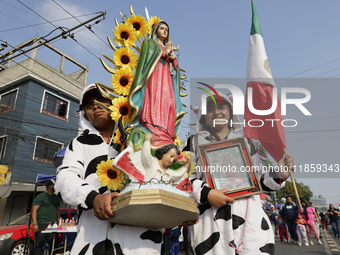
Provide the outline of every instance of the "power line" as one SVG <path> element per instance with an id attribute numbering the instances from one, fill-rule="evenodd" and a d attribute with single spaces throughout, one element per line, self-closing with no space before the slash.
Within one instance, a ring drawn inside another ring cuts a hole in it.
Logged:
<path id="1" fill-rule="evenodd" d="M 47 24 L 49 22 L 41 22 L 43 23 L 39 23 L 25 26 L 19 27 L 3 30 L 0 31 L 0 33 L 3 32 L 13 31 L 15 30 L 31 27 L 35 27 L 35 26 Z M 63 18 L 65 19 L 61 19 L 50 21 L 52 22 L 56 22 L 68 20 L 73 18 Z M 90 14 L 86 14 L 77 16 L 75 17 L 80 17 L 87 16 L 95 14 L 96 13 L 92 13 Z M 15 17 L 13 17 L 6 15 L 7 16 L 13 18 Z M 19 20 L 17 21 L 24 22 L 20 20 Z"/>
<path id="2" fill-rule="evenodd" d="M 40 30 L 44 31 L 45 32 L 50 32 L 38 27 L 37 26 L 37 25 L 49 23 L 50 22 L 45 22 L 37 24 L 34 24 L 32 25 L 21 20 L 15 18 L 6 14 L 4 14 L 0 12 L 0 14 L 2 14 L 6 16 L 21 22 L 29 25 L 17 28 L 5 30 L 0 31 L 0 32 L 4 32 L 13 30 L 23 28 L 31 27 L 33 26 Z M 83 38 L 87 40 L 100 45 L 103 46 L 103 45 L 96 41 L 92 40 L 91 39 L 87 37 L 82 35 L 78 35 L 78 36 Z M 65 19 L 57 20 L 51 22 L 55 22 L 68 19 L 73 19 L 71 18 L 67 18 Z M 88 28 L 86 28 L 84 29 L 82 29 L 74 33 L 76 34 L 86 29 Z M 85 14 L 87 15 L 81 15 L 77 17 L 91 15 L 91 14 Z M 93 49 L 90 50 L 95 51 L 99 53 L 101 52 Z M 99 13 L 97 12 L 96 12 L 92 14 L 94 14 Z M 76 42 L 71 41 L 71 42 L 76 43 Z"/>
<path id="3" fill-rule="evenodd" d="M 17 7 L 6 2 L 2 0 L 0 0 L 2 2 L 10 6 L 12 6 L 12 7 L 17 9 L 21 11 L 26 13 L 35 17 L 38 17 L 35 15 L 31 14 L 31 13 L 21 9 Z"/>
<path id="4" fill-rule="evenodd" d="M 78 18 L 73 15 L 63 7 L 54 0 L 51 0 L 55 3 L 67 13 L 75 19 L 80 23 L 82 23 Z M 85 27 L 89 29 L 95 36 L 103 42 L 104 42 L 105 45 L 110 48 L 109 44 L 106 42 L 96 34 L 95 33 L 93 30 L 92 32 L 91 25 L 87 26 L 85 24 Z M 99 20 L 94 23 L 97 24 L 101 21 Z"/>
<path id="5" fill-rule="evenodd" d="M 294 77 L 294 76 L 307 72 L 315 69 L 326 65 L 337 61 L 340 60 L 340 58 L 338 58 L 327 62 L 311 68 L 305 70 L 292 75 L 288 76 L 284 78 L 282 78 L 282 79 Z M 281 80 L 280 78 L 279 80 Z"/>
<path id="6" fill-rule="evenodd" d="M 33 12 L 46 21 L 57 29 L 61 29 L 61 27 L 58 27 L 56 26 L 51 22 L 46 19 L 41 15 L 36 12 L 24 4 L 25 3 L 20 2 L 20 0 L 17 0 L 18 2 L 22 4 L 27 8 Z M 75 39 L 74 39 L 72 35 L 69 37 L 72 39 L 78 44 L 86 50 L 96 58 L 99 59 L 98 57 L 84 46 L 81 44 Z M 64 32 L 63 30 L 63 34 L 66 34 L 65 30 Z M 52 30 L 51 34 L 53 32 Z M 80 24 L 82 24 L 81 22 Z M 104 16 L 105 18 L 105 15 Z"/>
<path id="7" fill-rule="evenodd" d="M 2 60 L 1 63 L 5 62 L 3 61 L 8 61 L 25 53 L 41 46 L 62 36 L 63 36 L 63 38 L 68 35 L 72 38 L 74 34 L 70 34 L 70 32 L 96 19 L 102 16 L 106 16 L 106 12 L 101 13 L 101 14 L 94 17 L 90 19 L 85 22 L 65 31 L 64 31 L 60 34 L 50 39 L 46 40 L 40 44 L 33 46 L 28 50 L 23 51 L 15 56 L 9 57 L 5 60 Z M 3 56 L 9 53 L 7 53 L 6 53 L 1 56 L 5 57 Z"/>
<path id="8" fill-rule="evenodd" d="M 32 27 L 36 26 L 41 25 L 47 24 L 49 22 L 41 22 L 43 23 L 39 23 L 25 26 L 19 27 L 3 30 L 0 31 L 0 33 L 3 32 L 11 31 L 25 28 Z M 53 22 L 57 22 L 71 19 L 73 18 L 63 18 L 65 19 L 61 19 L 50 21 Z M 95 13 L 90 13 L 92 14 L 87 14 L 76 16 L 79 17 L 85 16 L 92 15 Z M 14 17 L 6 15 L 7 16 L 14 19 Z M 17 19 L 18 21 L 23 22 L 23 21 Z M 0 12 L 2 15 L 3 13 Z M 26 24 L 28 24 L 27 22 Z"/>
<path id="9" fill-rule="evenodd" d="M 43 19 L 47 22 L 49 23 L 56 28 L 57 28 L 54 24 L 49 21 L 39 14 L 29 7 L 23 3 L 19 0 L 16 0 L 23 5 L 28 9 L 33 12 L 37 15 Z"/>

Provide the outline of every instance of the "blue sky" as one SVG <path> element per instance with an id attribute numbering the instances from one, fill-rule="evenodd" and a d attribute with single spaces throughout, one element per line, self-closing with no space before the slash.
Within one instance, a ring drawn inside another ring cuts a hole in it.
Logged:
<path id="1" fill-rule="evenodd" d="M 288 109 L 291 118 L 296 118 L 300 124 L 293 130 L 289 130 L 286 134 L 288 151 L 292 154 L 297 164 L 339 164 L 340 120 L 338 96 L 340 91 L 337 81 L 326 83 L 306 78 L 340 78 L 339 32 L 338 31 L 340 2 L 335 0 L 323 1 L 319 0 L 281 1 L 257 0 L 256 6 L 268 57 L 274 78 L 304 78 L 302 82 L 294 84 L 285 84 L 281 86 L 306 87 L 312 93 L 312 99 L 305 106 L 313 113 L 311 117 L 302 116 L 298 111 Z M 111 85 L 111 75 L 104 70 L 99 61 L 100 52 L 112 57 L 113 52 L 102 40 L 106 41 L 106 37 L 113 39 L 114 17 L 121 21 L 119 11 L 129 16 L 129 8 L 131 3 L 136 14 L 145 15 L 144 9 L 146 5 L 151 16 L 156 15 L 167 22 L 170 27 L 170 36 L 175 46 L 181 44 L 179 60 L 180 66 L 187 71 L 188 78 L 244 78 L 246 74 L 247 55 L 251 16 L 251 0 L 235 1 L 180 1 L 174 0 L 168 3 L 161 1 L 88 1 L 64 1 L 56 1 L 75 16 L 103 11 L 107 12 L 106 19 L 93 27 L 94 34 L 87 30 L 75 30 L 75 39 L 87 49 L 86 50 L 70 39 L 58 39 L 52 44 L 89 67 L 88 83 L 99 81 L 107 85 Z M 0 0 L 0 39 L 13 46 L 17 45 L 34 36 L 45 36 L 55 28 L 49 23 L 16 29 L 21 27 L 46 22 L 18 1 Z M 339 186 L 339 178 L 333 174 L 330 180 L 322 177 L 310 178 L 297 174 L 297 181 L 309 185 L 315 195 L 322 195 L 327 198 L 327 203 L 340 204 L 340 196 L 333 191 Z M 59 8 L 52 0 L 22 0 L 23 3 L 49 21 L 71 17 Z M 47 49 L 39 48 L 37 58 L 57 68 L 59 67 L 59 59 Z M 69 19 L 58 22 L 52 22 L 55 26 L 72 27 L 79 23 L 74 19 Z M 189 114 L 182 124 L 182 139 L 189 130 L 189 123 L 194 123 Z M 96 14 L 79 17 L 82 22 Z M 69 73 L 76 71 L 73 66 L 68 65 Z M 190 104 L 189 97 L 184 100 L 186 105 Z M 55 31 L 51 36 L 57 35 Z"/>

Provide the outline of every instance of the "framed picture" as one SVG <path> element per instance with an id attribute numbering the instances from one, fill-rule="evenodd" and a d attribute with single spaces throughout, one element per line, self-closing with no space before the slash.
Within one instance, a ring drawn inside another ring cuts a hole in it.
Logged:
<path id="1" fill-rule="evenodd" d="M 252 162 L 245 139 L 243 138 L 230 139 L 225 141 L 200 145 L 198 147 L 199 154 L 201 162 L 200 171 L 204 173 L 208 184 L 211 188 L 218 189 L 229 189 L 229 192 L 225 193 L 227 195 L 234 198 L 239 198 L 261 193 L 263 192 L 261 185 L 259 181 Z"/>

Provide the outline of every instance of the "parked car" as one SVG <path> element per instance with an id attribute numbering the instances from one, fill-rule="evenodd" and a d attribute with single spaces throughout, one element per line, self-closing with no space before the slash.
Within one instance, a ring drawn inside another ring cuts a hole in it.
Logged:
<path id="1" fill-rule="evenodd" d="M 27 225 L 30 215 L 28 214 L 22 216 L 15 220 L 5 226 L 0 227 L 0 255 L 22 255 L 24 251 L 25 244 L 27 233 Z M 60 209 L 61 213 L 61 217 L 65 220 L 66 219 L 77 218 L 78 209 L 64 208 Z M 29 232 L 30 244 L 30 250 L 34 249 L 33 248 L 33 236 L 32 225 L 31 223 Z"/>

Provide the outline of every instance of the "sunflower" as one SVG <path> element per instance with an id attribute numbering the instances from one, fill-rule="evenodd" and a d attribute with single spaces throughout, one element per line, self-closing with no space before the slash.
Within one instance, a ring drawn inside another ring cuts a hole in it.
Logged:
<path id="1" fill-rule="evenodd" d="M 140 15 L 134 16 L 136 15 L 131 15 L 126 21 L 126 23 L 128 23 L 132 24 L 133 28 L 136 30 L 137 34 L 138 37 L 141 38 L 147 34 L 148 30 L 148 25 L 146 19 Z"/>
<path id="2" fill-rule="evenodd" d="M 123 172 L 119 170 L 114 168 L 112 165 L 113 159 L 109 159 L 106 161 L 101 161 L 101 163 L 97 165 L 97 170 L 96 172 L 98 176 L 98 180 L 99 180 L 105 188 L 106 185 L 109 190 L 117 190 L 123 188 L 126 182 L 126 180 Z"/>
<path id="3" fill-rule="evenodd" d="M 174 144 L 178 147 L 181 145 L 181 141 L 179 137 L 176 135 L 174 140 Z"/>
<path id="4" fill-rule="evenodd" d="M 126 67 L 124 66 L 126 66 L 133 70 L 134 69 L 135 69 L 137 65 L 137 61 L 138 57 L 135 53 L 134 55 L 134 50 L 127 47 L 123 47 L 115 51 L 114 56 L 114 61 L 116 66 Z"/>
<path id="5" fill-rule="evenodd" d="M 161 19 L 156 16 L 152 16 L 149 20 L 149 25 L 148 23 L 149 29 L 149 33 L 151 33 L 153 26 L 161 21 L 162 21 Z"/>
<path id="6" fill-rule="evenodd" d="M 191 174 L 196 171 L 196 164 L 195 162 L 191 161 L 190 168 L 188 175 L 190 177 Z M 191 159 L 192 161 L 192 156 L 191 156 L 190 152 L 182 151 L 184 152 L 180 152 L 184 155 L 189 155 L 190 157 L 190 161 Z"/>
<path id="7" fill-rule="evenodd" d="M 114 33 L 115 36 L 114 41 L 120 45 L 123 43 L 124 46 L 131 47 L 135 42 L 137 38 L 137 33 L 136 31 L 130 23 L 123 23 L 125 24 L 120 24 L 120 25 L 116 27 L 116 29 Z"/>
<path id="8" fill-rule="evenodd" d="M 116 94 L 125 95 L 126 97 L 129 93 L 134 76 L 134 75 L 133 71 L 126 67 L 124 68 L 118 69 L 114 75 L 112 75 L 112 84 Z"/>
<path id="9" fill-rule="evenodd" d="M 113 101 L 112 99 L 112 106 L 110 106 L 111 114 L 111 118 L 115 121 L 117 122 L 121 116 L 123 116 L 122 120 L 124 125 L 129 122 L 131 116 L 132 110 L 127 101 L 128 100 L 127 97 L 121 96 L 117 98 L 116 97 Z"/>
<path id="10" fill-rule="evenodd" d="M 113 138 L 113 142 L 114 144 L 118 144 L 122 145 L 122 143 L 120 139 L 121 138 L 121 134 L 118 128 L 115 132 L 115 136 Z"/>

